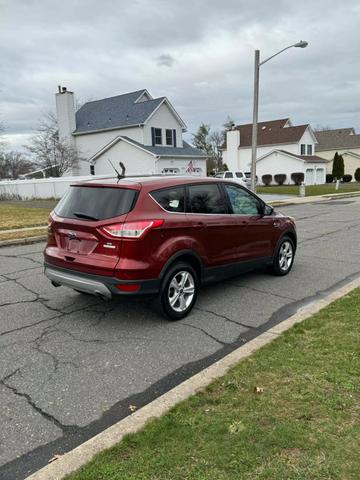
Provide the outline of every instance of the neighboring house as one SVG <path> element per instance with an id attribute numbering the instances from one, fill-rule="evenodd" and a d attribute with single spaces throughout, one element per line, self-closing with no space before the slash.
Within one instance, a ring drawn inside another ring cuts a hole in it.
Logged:
<path id="1" fill-rule="evenodd" d="M 360 135 L 355 133 L 354 128 L 345 128 L 341 129 L 333 129 L 314 132 L 318 142 L 315 148 L 317 155 L 330 161 L 327 166 L 327 172 L 332 174 L 333 159 L 336 152 L 342 155 L 344 160 L 345 174 L 349 174 L 353 176 L 357 168 L 360 168 Z"/>
<path id="2" fill-rule="evenodd" d="M 293 126 L 289 118 L 258 123 L 258 139 L 256 172 L 260 183 L 263 174 L 285 174 L 287 178 L 285 184 L 292 184 L 291 174 L 297 172 L 303 172 L 305 176 L 305 181 L 307 185 L 325 183 L 326 177 L 326 168 L 328 161 L 314 154 L 317 141 L 310 124 Z M 227 164 L 230 170 L 236 170 L 251 171 L 251 162 L 252 124 L 244 124 L 233 127 L 226 135 L 226 143 L 223 147 L 223 162 Z"/>
<path id="3" fill-rule="evenodd" d="M 75 113 L 74 95 L 64 87 L 59 87 L 59 91 L 56 95 L 56 107 L 60 139 L 76 147 L 82 160 L 68 173 L 76 175 L 99 174 L 114 174 L 110 162 L 120 171 L 119 161 L 125 165 L 127 175 L 155 174 L 165 173 L 206 175 L 206 155 L 183 140 L 183 134 L 186 130 L 186 125 L 166 97 L 152 98 L 146 89 L 86 103 Z"/>

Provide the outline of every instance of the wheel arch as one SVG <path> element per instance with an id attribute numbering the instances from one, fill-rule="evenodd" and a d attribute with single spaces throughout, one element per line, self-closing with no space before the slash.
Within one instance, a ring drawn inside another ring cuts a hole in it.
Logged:
<path id="1" fill-rule="evenodd" d="M 198 279 L 201 284 L 203 276 L 203 263 L 201 259 L 194 251 L 190 250 L 181 250 L 169 258 L 163 267 L 160 274 L 160 279 L 162 279 L 166 273 L 169 268 L 176 263 L 180 261 L 184 261 L 190 264 L 194 269 L 198 275 Z"/>

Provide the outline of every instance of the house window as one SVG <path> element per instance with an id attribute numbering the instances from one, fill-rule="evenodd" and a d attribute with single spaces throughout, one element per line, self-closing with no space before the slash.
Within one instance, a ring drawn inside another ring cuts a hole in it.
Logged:
<path id="1" fill-rule="evenodd" d="M 306 146 L 305 144 L 301 144 L 301 155 L 305 155 L 306 153 Z"/>
<path id="2" fill-rule="evenodd" d="M 313 151 L 312 153 L 312 146 L 313 145 L 309 144 L 307 146 L 307 155 L 312 155 Z"/>
<path id="3" fill-rule="evenodd" d="M 160 128 L 156 128 L 154 129 L 155 141 L 155 145 L 162 145 L 162 130 Z"/>
<path id="4" fill-rule="evenodd" d="M 90 165 L 90 173 L 91 175 L 95 175 L 95 166 L 94 165 Z"/>
<path id="5" fill-rule="evenodd" d="M 152 144 L 153 146 L 158 145 L 162 145 L 162 132 L 161 128 L 157 128 L 151 127 Z"/>
<path id="6" fill-rule="evenodd" d="M 170 129 L 166 129 L 166 145 L 171 146 L 173 145 L 173 130 Z"/>

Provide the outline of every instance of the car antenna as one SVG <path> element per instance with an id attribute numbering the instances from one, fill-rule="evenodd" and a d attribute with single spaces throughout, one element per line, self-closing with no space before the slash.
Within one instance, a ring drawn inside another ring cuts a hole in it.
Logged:
<path id="1" fill-rule="evenodd" d="M 112 167 L 116 173 L 117 175 L 118 181 L 125 177 L 125 167 L 123 163 L 121 162 L 119 162 L 120 166 L 122 170 L 121 175 L 119 172 L 114 166 L 110 159 L 108 159 L 109 162 Z"/>

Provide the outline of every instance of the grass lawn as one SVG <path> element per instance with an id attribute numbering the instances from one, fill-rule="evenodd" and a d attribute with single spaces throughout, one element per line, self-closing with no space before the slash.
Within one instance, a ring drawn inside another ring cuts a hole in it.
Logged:
<path id="1" fill-rule="evenodd" d="M 0 229 L 0 241 L 16 239 L 27 238 L 36 236 L 45 235 L 47 234 L 47 228 L 42 229 L 28 230 L 21 232 L 14 232 L 2 233 Z"/>
<path id="2" fill-rule="evenodd" d="M 201 392 L 175 407 L 163 417 L 148 424 L 143 431 L 128 436 L 115 447 L 100 454 L 84 468 L 65 478 L 73 480 L 156 480 L 242 480 L 296 480 L 336 479 L 343 480 L 359 479 L 360 465 L 360 329 L 360 288 L 282 335 L 273 342 L 243 361 L 226 375 Z M 262 387 L 263 393 L 255 393 L 255 387 Z"/>
<path id="3" fill-rule="evenodd" d="M 8 202 L 0 201 L 0 231 L 4 230 L 37 226 L 47 225 L 47 221 L 49 214 L 56 202 L 57 201 L 51 202 L 37 201 L 31 200 L 33 201 L 28 201 Z"/>
<path id="4" fill-rule="evenodd" d="M 340 184 L 339 189 L 335 191 L 335 184 L 312 185 L 306 187 L 306 196 L 312 196 L 325 194 L 329 194 L 349 192 L 360 192 L 360 182 L 352 182 L 350 183 L 344 183 Z M 261 186 L 257 187 L 257 193 L 279 194 L 290 195 L 299 195 L 299 187 L 295 185 L 285 186 Z"/>

